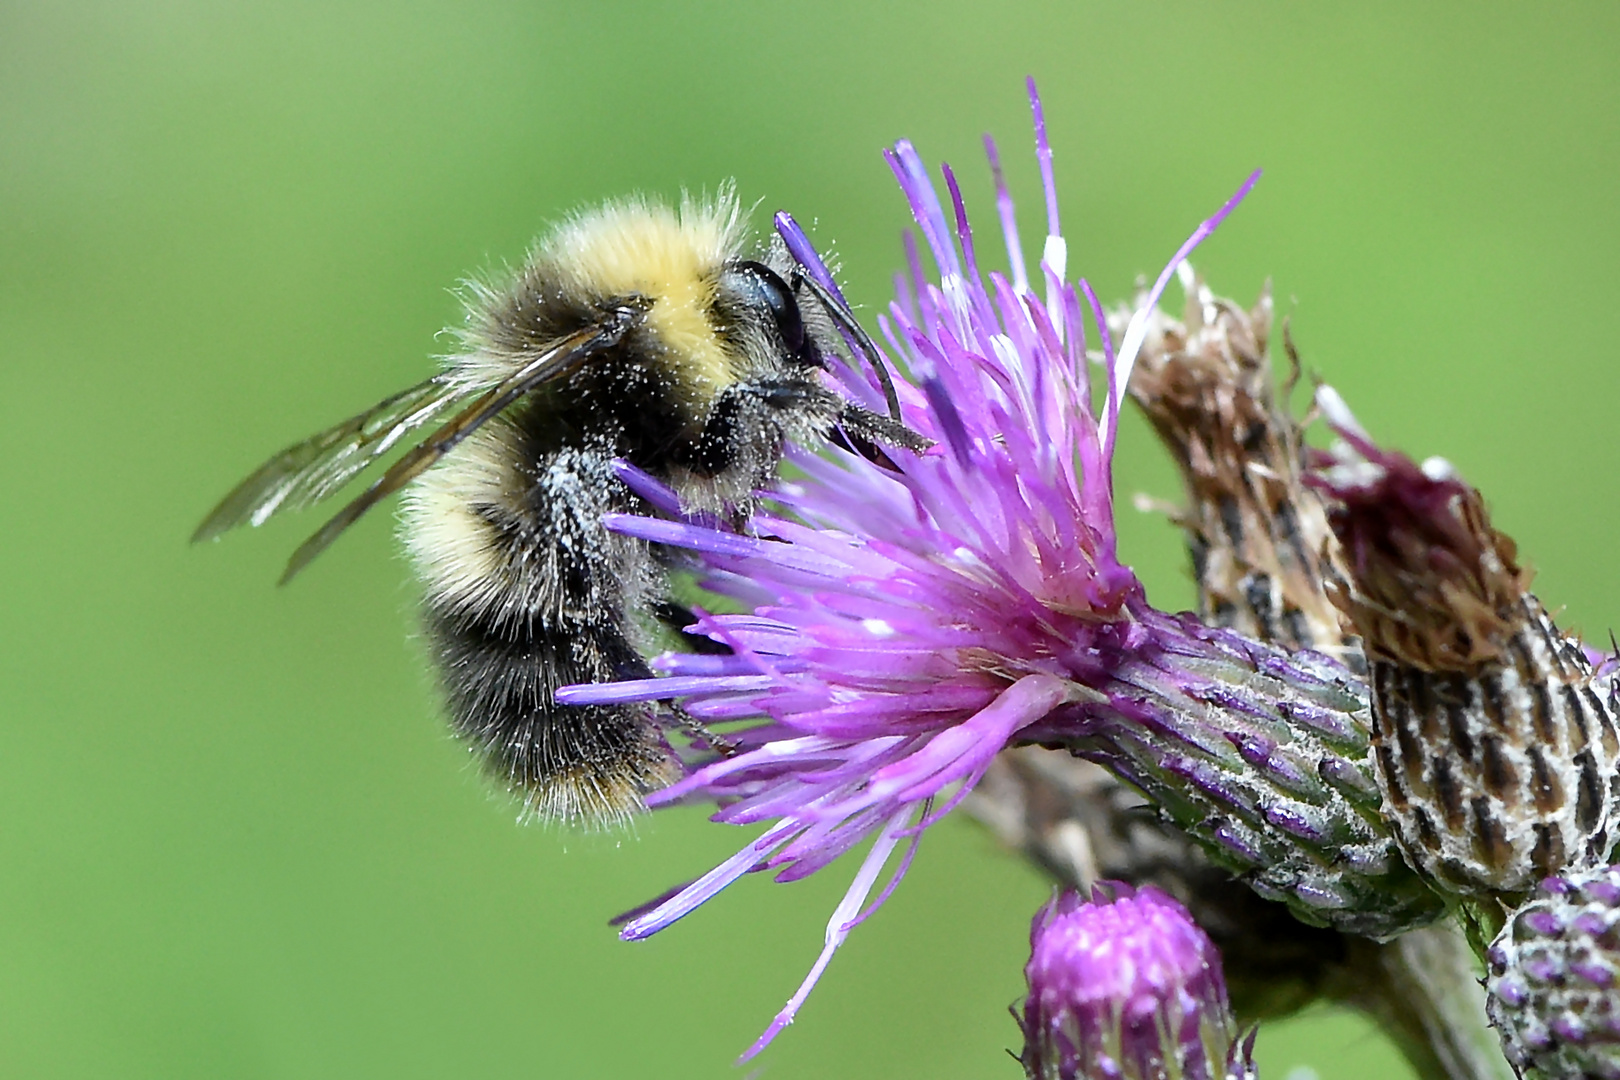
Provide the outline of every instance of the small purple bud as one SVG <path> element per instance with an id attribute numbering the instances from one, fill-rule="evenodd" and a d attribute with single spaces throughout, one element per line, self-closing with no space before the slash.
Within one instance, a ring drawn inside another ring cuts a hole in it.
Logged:
<path id="1" fill-rule="evenodd" d="M 1068 891 L 1038 912 L 1031 929 L 1031 957 L 1026 969 L 1029 990 L 1021 1020 L 1026 1042 L 1021 1060 L 1030 1080 L 1080 1080 L 1094 1076 L 1134 1080 L 1174 1076 L 1195 1080 L 1222 1080 L 1254 1074 L 1233 1020 L 1217 949 L 1181 904 L 1155 888 L 1110 883 L 1095 889 L 1091 903 Z"/>
<path id="2" fill-rule="evenodd" d="M 1523 1076 L 1620 1078 L 1620 997 L 1613 989 L 1620 980 L 1620 908 L 1612 899 L 1620 889 L 1620 866 L 1571 873 L 1542 882 L 1535 896 L 1514 913 L 1488 949 L 1487 1012 L 1501 1038 L 1505 1054 Z"/>

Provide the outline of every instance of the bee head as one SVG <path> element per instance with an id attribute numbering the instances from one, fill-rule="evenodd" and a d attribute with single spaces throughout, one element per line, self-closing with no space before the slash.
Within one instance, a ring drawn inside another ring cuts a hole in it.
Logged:
<path id="1" fill-rule="evenodd" d="M 780 275 L 762 263 L 751 261 L 738 261 L 727 266 L 722 275 L 722 288 L 731 294 L 741 308 L 764 317 L 775 329 L 781 340 L 784 356 L 792 362 L 806 367 L 825 368 L 826 363 L 812 336 L 807 332 L 800 308 L 792 290 Z"/>

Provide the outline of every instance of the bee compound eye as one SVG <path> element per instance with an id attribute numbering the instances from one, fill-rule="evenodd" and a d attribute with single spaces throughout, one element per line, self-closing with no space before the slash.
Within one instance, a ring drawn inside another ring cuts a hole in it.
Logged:
<path id="1" fill-rule="evenodd" d="M 797 357 L 805 352 L 806 335 L 799 307 L 787 283 L 775 272 L 765 265 L 750 260 L 732 266 L 729 274 L 736 289 L 750 305 L 764 308 L 769 311 L 775 322 L 787 351 Z"/>

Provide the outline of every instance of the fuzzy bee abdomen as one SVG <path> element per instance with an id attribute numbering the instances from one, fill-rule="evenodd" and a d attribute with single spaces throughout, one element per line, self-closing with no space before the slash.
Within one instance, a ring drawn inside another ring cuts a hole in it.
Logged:
<path id="1" fill-rule="evenodd" d="M 565 619 L 546 624 L 537 619 L 525 626 L 497 627 L 431 610 L 427 629 L 436 655 L 453 727 L 482 756 L 487 771 L 523 800 L 527 810 L 548 819 L 591 823 L 617 819 L 640 807 L 643 793 L 668 783 L 679 772 L 658 731 L 640 706 L 562 706 L 553 702 L 557 687 L 647 674 L 643 661 L 614 625 Z"/>
<path id="2" fill-rule="evenodd" d="M 650 674 L 632 636 L 640 615 L 660 590 L 661 574 L 645 543 L 603 529 L 603 513 L 633 509 L 633 499 L 613 474 L 610 447 L 564 447 L 538 452 L 519 424 L 504 421 L 488 426 L 422 479 L 408 500 L 404 516 L 405 539 L 425 588 L 425 622 L 454 728 L 484 760 L 487 771 L 522 799 L 527 810 L 549 819 L 589 823 L 616 820 L 640 808 L 643 794 L 672 780 L 679 766 L 644 706 L 562 706 L 553 699 L 559 686 L 641 677 Z"/>

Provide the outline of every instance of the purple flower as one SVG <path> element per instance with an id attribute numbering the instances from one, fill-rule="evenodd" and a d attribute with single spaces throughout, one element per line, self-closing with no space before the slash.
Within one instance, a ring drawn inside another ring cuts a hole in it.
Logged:
<path id="1" fill-rule="evenodd" d="M 1025 970 L 1029 989 L 1020 1020 L 1026 1042 L 1020 1060 L 1031 1080 L 1151 1080 L 1166 1077 L 1206 1080 L 1252 1075 L 1251 1039 L 1238 1041 L 1217 949 L 1181 904 L 1156 888 L 1111 883 L 1097 887 L 1089 904 L 1072 891 L 1060 895 L 1038 913 L 1031 926 L 1031 956 Z"/>
<path id="2" fill-rule="evenodd" d="M 1110 462 L 1127 379 L 1151 310 L 1181 261 L 1248 194 L 1257 173 L 1172 257 L 1115 350 L 1090 287 L 1070 284 L 1040 103 L 1030 85 L 1049 227 L 1033 283 L 1029 275 L 993 143 L 987 139 L 1011 276 L 981 275 L 973 236 L 953 174 L 942 168 L 952 211 L 948 219 L 916 151 L 903 140 L 887 155 L 939 274 L 930 282 L 909 236 L 910 274 L 879 326 L 892 354 L 904 357 L 911 376 L 895 380 L 904 421 L 937 443 L 921 455 L 898 450 L 876 463 L 854 453 L 791 454 L 804 477 L 769 494 L 778 511 L 754 516 L 751 535 L 738 535 L 682 515 L 671 493 L 628 468 L 624 479 L 674 520 L 614 515 L 612 529 L 699 552 L 709 572 L 704 586 L 741 601 L 753 614 L 701 616 L 694 630 L 732 647 L 731 656 L 665 655 L 654 662 L 663 679 L 564 689 L 557 700 L 572 703 L 681 698 L 688 713 L 707 724 L 742 723 L 724 733 L 736 753 L 712 760 L 646 800 L 654 806 L 683 801 L 719 802 L 714 821 L 767 828 L 730 860 L 625 923 L 623 938 L 642 939 L 684 916 L 745 873 L 772 869 L 780 882 L 806 877 L 870 837 L 871 845 L 827 928 L 823 949 L 806 979 L 745 1058 L 760 1051 L 793 1017 L 848 932 L 883 902 L 903 876 L 923 832 L 961 802 L 1001 748 L 1034 737 L 1040 724 L 1062 708 L 1109 700 L 1095 689 L 1133 642 L 1149 638 L 1140 584 L 1116 552 Z M 836 295 L 836 284 L 798 226 L 784 213 L 777 228 L 804 270 Z M 866 365 L 834 366 L 849 395 L 876 409 L 884 400 Z M 1093 415 L 1086 319 L 1096 330 L 1107 373 L 1106 398 Z M 869 903 L 884 868 L 899 853 L 897 869 Z"/>

